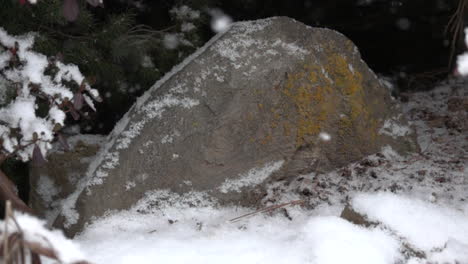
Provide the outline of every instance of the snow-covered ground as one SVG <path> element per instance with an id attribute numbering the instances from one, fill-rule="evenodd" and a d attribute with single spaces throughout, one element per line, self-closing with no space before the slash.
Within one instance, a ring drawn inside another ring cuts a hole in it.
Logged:
<path id="1" fill-rule="evenodd" d="M 389 148 L 384 148 L 381 153 L 373 155 L 347 167 L 322 175 L 302 175 L 291 181 L 279 182 L 270 188 L 270 194 L 265 200 L 265 206 L 280 204 L 298 200 L 304 201 L 303 205 L 292 205 L 242 218 L 237 221 L 228 221 L 253 211 L 246 208 L 217 208 L 195 195 L 184 197 L 185 203 L 174 204 L 169 197 L 165 203 L 151 199 L 151 195 L 129 211 L 114 214 L 96 222 L 75 239 L 89 259 L 97 263 L 325 263 L 468 263 L 468 173 L 467 164 L 468 138 L 467 110 L 468 90 L 464 81 L 452 82 L 435 89 L 431 92 L 411 94 L 402 109 L 418 131 L 421 153 L 402 158 Z M 354 224 L 340 217 L 341 212 L 347 204 L 371 223 L 369 227 Z M 153 203 L 158 203 L 157 209 L 151 209 Z"/>
<path id="2" fill-rule="evenodd" d="M 111 214 L 87 227 L 85 231 L 74 239 L 87 259 L 95 263 L 205 263 L 302 263 L 326 264 L 357 263 L 361 264 L 426 263 L 468 263 L 468 94 L 467 83 L 460 81 L 451 81 L 429 92 L 404 95 L 407 102 L 403 104 L 403 111 L 417 131 L 422 152 L 403 157 L 388 148 L 383 148 L 381 152 L 338 170 L 322 174 L 298 175 L 296 179 L 274 183 L 269 190 L 269 194 L 264 201 L 265 207 L 294 202 L 281 207 L 238 218 L 254 211 L 248 208 L 218 208 L 201 194 L 193 193 L 180 197 L 174 197 L 162 191 L 150 193 L 130 210 Z M 356 217 L 340 216 L 345 207 Z"/>

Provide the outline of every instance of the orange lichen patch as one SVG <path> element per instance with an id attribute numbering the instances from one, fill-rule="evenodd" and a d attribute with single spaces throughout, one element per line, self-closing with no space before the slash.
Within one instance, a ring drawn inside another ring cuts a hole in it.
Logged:
<path id="1" fill-rule="evenodd" d="M 335 83 L 338 87 L 342 88 L 344 95 L 353 95 L 361 91 L 362 91 L 362 77 L 361 73 L 351 71 L 350 65 L 345 57 L 341 55 L 332 55 L 327 58 L 329 59 L 325 68 L 327 72 L 331 75 Z"/>
<path id="2" fill-rule="evenodd" d="M 301 68 L 294 72 L 286 74 L 286 79 L 282 85 L 275 85 L 275 90 L 279 91 L 288 99 L 270 107 L 258 106 L 260 110 L 269 109 L 272 119 L 269 127 L 274 130 L 281 129 L 284 136 L 295 135 L 296 146 L 315 143 L 320 132 L 329 130 L 336 131 L 339 137 L 343 138 L 346 143 L 349 136 L 365 137 L 373 145 L 378 137 L 378 123 L 375 118 L 376 114 L 369 109 L 371 106 L 365 102 L 366 94 L 363 88 L 363 75 L 352 67 L 345 56 L 334 52 L 330 49 L 327 53 L 329 54 L 326 61 L 322 66 L 311 64 L 304 64 Z M 268 144 L 272 139 L 272 133 L 257 139 L 260 144 Z"/>
<path id="3" fill-rule="evenodd" d="M 268 135 L 264 137 L 264 138 L 260 140 L 260 143 L 263 145 L 267 144 L 272 141 L 272 136 L 273 135 L 269 134 Z"/>
<path id="4" fill-rule="evenodd" d="M 375 115 L 369 111 L 369 105 L 365 101 L 365 94 L 363 88 L 363 78 L 361 73 L 352 69 L 345 57 L 337 55 L 330 57 L 326 68 L 334 78 L 337 88 L 346 99 L 345 112 L 346 110 L 346 116 L 340 119 L 340 125 L 339 134 L 343 135 L 350 131 L 346 130 L 350 128 L 361 130 L 355 133 L 358 135 L 367 135 L 370 144 L 373 144 L 377 138 L 378 124 L 377 120 L 373 116 Z"/>
<path id="5" fill-rule="evenodd" d="M 304 65 L 303 69 L 297 73 L 289 74 L 283 89 L 283 93 L 291 99 L 295 106 L 297 112 L 296 129 L 296 145 L 299 146 L 305 143 L 310 143 L 310 138 L 316 137 L 322 129 L 323 124 L 335 110 L 333 96 L 334 90 L 330 85 L 330 81 L 325 77 L 319 67 L 310 65 Z"/>
<path id="6" fill-rule="evenodd" d="M 285 136 L 289 136 L 291 133 L 291 125 L 289 123 L 285 122 L 283 125 L 283 132 Z"/>

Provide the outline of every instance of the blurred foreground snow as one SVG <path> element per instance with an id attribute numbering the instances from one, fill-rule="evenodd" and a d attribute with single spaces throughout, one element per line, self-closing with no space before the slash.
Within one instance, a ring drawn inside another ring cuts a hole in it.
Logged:
<path id="1" fill-rule="evenodd" d="M 336 171 L 324 174 L 301 175 L 294 182 L 280 182 L 270 190 L 269 196 L 265 198 L 265 205 L 272 205 L 299 199 L 305 202 L 304 206 L 296 205 L 242 219 L 233 223 L 228 220 L 255 211 L 247 208 L 216 208 L 213 203 L 207 202 L 195 194 L 183 198 L 184 203 L 175 203 L 169 196 L 161 202 L 161 195 L 150 195 L 130 210 L 112 214 L 94 223 L 75 239 L 92 262 L 99 263 L 289 263 L 358 263 L 381 264 L 400 263 L 468 263 L 468 211 L 467 150 L 466 127 L 462 124 L 451 124 L 466 118 L 466 112 L 450 105 L 453 98 L 467 98 L 467 93 L 464 82 L 453 82 L 441 86 L 431 92 L 413 94 L 404 105 L 404 111 L 417 130 L 422 152 L 404 158 L 387 148 L 380 153 Z M 367 227 L 357 225 L 338 217 L 347 203 L 375 225 Z M 304 192 L 305 184 L 310 189 Z"/>
<path id="2" fill-rule="evenodd" d="M 384 148 L 381 152 L 333 172 L 299 175 L 293 180 L 276 182 L 269 191 L 269 195 L 263 200 L 266 207 L 296 200 L 303 201 L 302 205 L 293 205 L 243 218 L 234 222 L 230 220 L 256 210 L 237 207 L 219 208 L 203 194 L 190 193 L 177 197 L 163 190 L 150 193 L 130 210 L 111 213 L 87 227 L 85 231 L 73 240 L 77 246 L 64 248 L 60 255 L 63 260 L 83 258 L 76 250 L 80 248 L 86 259 L 95 263 L 201 263 L 205 264 L 216 263 L 297 263 L 326 264 L 357 263 L 361 264 L 424 263 L 468 263 L 468 170 L 467 113 L 465 103 L 468 93 L 465 81 L 453 81 L 428 92 L 409 95 L 408 102 L 403 105 L 404 112 L 417 130 L 422 152 L 402 157 L 389 148 Z M 352 223 L 339 216 L 346 205 L 364 217 L 371 224 L 367 226 Z M 37 224 L 31 225 L 29 220 L 24 223 L 24 229 L 34 234 Z M 46 237 L 45 231 L 38 227 L 39 233 Z"/>

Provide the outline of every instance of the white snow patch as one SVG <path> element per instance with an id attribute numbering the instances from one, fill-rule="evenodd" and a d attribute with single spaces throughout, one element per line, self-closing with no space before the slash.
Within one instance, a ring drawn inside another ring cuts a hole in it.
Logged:
<path id="1" fill-rule="evenodd" d="M 468 52 L 464 52 L 463 54 L 457 56 L 457 67 L 456 69 L 459 74 L 464 75 L 468 75 Z M 464 32 L 465 34 L 465 44 L 468 45 L 468 28 L 465 28 Z"/>
<path id="2" fill-rule="evenodd" d="M 391 146 L 387 145 L 383 147 L 382 148 L 380 152 L 382 154 L 388 159 L 391 160 L 401 160 L 402 158 Z"/>
<path id="3" fill-rule="evenodd" d="M 161 140 L 161 142 L 162 144 L 171 143 L 173 142 L 173 138 L 172 135 L 165 135 Z"/>
<path id="4" fill-rule="evenodd" d="M 167 108 L 179 106 L 188 109 L 199 104 L 198 100 L 187 98 L 178 99 L 178 98 L 170 94 L 163 96 L 163 98 L 152 100 L 154 101 L 149 102 L 143 107 L 141 111 L 145 113 L 143 120 L 132 123 L 129 128 L 121 133 L 121 137 L 117 140 L 117 144 L 116 149 L 126 149 L 130 144 L 133 138 L 139 135 L 145 124 L 156 117 L 161 118 L 162 114 Z"/>
<path id="5" fill-rule="evenodd" d="M 319 217 L 313 218 L 303 227 L 303 232 L 307 237 L 306 241 L 310 241 L 311 253 L 314 257 L 310 263 L 325 264 L 353 263 L 360 264 L 378 264 L 395 263 L 403 258 L 399 252 L 400 245 L 396 239 L 390 237 L 388 233 L 378 228 L 368 229 L 354 225 L 341 218 L 331 216 L 327 217 Z"/>
<path id="6" fill-rule="evenodd" d="M 286 43 L 279 39 L 277 39 L 270 45 L 273 47 L 277 47 L 279 46 L 286 50 L 286 52 L 290 55 L 306 55 L 310 53 L 310 52 L 294 43 Z"/>
<path id="7" fill-rule="evenodd" d="M 125 189 L 128 190 L 132 189 L 132 188 L 136 187 L 136 183 L 133 181 L 128 181 L 125 186 Z"/>
<path id="8" fill-rule="evenodd" d="M 353 66 L 350 64 L 348 64 L 348 68 L 353 75 L 355 72 Z"/>
<path id="9" fill-rule="evenodd" d="M 5 233 L 10 234 L 17 232 L 22 232 L 24 240 L 46 248 L 51 248 L 58 258 L 60 263 L 77 263 L 86 260 L 85 254 L 83 254 L 79 246 L 72 241 L 66 238 L 60 230 L 50 230 L 45 227 L 45 221 L 40 220 L 32 216 L 18 212 L 15 212 L 15 219 L 20 228 L 11 220 L 6 222 L 3 220 L 0 221 L 0 231 L 2 234 L 2 238 Z"/>
<path id="10" fill-rule="evenodd" d="M 454 264 L 463 263 L 468 263 L 468 245 L 465 240 L 465 243 L 453 239 L 449 239 L 442 249 L 431 252 L 428 254 L 428 258 L 434 263 L 456 263 Z M 424 263 L 422 260 L 420 263 Z"/>
<path id="11" fill-rule="evenodd" d="M 9 82 L 18 84 L 17 95 L 9 104 L 0 108 L 0 140 L 4 154 L 15 156 L 25 162 L 32 158 L 34 147 L 38 147 L 44 157 L 51 148 L 55 133 L 54 128 L 56 124 L 63 125 L 65 120 L 65 112 L 57 107 L 66 100 L 72 100 L 74 92 L 62 82 L 64 81 L 75 82 L 78 86 L 82 84 L 84 78 L 76 65 L 67 65 L 58 61 L 50 63 L 46 56 L 32 50 L 35 35 L 31 33 L 20 36 L 10 36 L 7 31 L 0 27 L 0 62 L 0 71 L 2 71 L 2 83 Z M 35 87 L 43 94 L 50 98 L 50 107 L 46 116 L 42 117 L 37 115 L 38 106 L 36 102 L 36 95 L 30 91 Z M 6 68 L 13 55 L 21 62 L 21 67 Z M 57 72 L 52 76 L 44 74 L 51 63 L 57 68 Z M 95 97 L 99 96 L 98 92 L 87 85 L 85 89 Z M 5 97 L 5 85 L 1 85 L 0 97 Z M 10 128 L 18 129 L 18 133 L 10 133 Z M 84 97 L 86 101 L 92 105 L 91 98 Z M 15 50 L 15 56 L 11 51 Z M 36 144 L 30 144 L 33 140 Z"/>
<path id="12" fill-rule="evenodd" d="M 331 140 L 331 135 L 325 132 L 320 132 L 319 135 L 319 139 L 323 141 L 327 141 Z"/>
<path id="13" fill-rule="evenodd" d="M 161 142 L 162 144 L 173 143 L 175 137 L 179 137 L 180 136 L 180 132 L 176 130 L 172 133 L 164 136 L 163 137 L 161 140 Z"/>
<path id="14" fill-rule="evenodd" d="M 459 211 L 454 209 L 433 204 L 420 200 L 386 192 L 382 192 L 375 194 L 358 194 L 352 201 L 353 208 L 359 212 L 364 214 L 372 221 L 376 221 L 382 223 L 400 236 L 407 240 L 410 244 L 418 249 L 428 252 L 444 247 L 451 239 L 463 243 L 468 243 L 468 215 L 464 212 Z"/>
<path id="15" fill-rule="evenodd" d="M 296 208 L 291 208 L 292 221 L 279 214 L 271 216 L 259 214 L 235 223 L 228 222 L 228 220 L 252 211 L 238 207 L 214 208 L 203 193 L 192 193 L 181 196 L 165 191 L 149 192 L 133 209 L 108 216 L 92 223 L 76 240 L 94 263 L 137 263 L 141 264 L 152 263 L 247 263 L 336 264 L 340 263 L 363 264 L 392 264 L 402 260 L 399 242 L 385 231 L 377 228 L 367 229 L 352 224 L 335 216 L 312 216 L 307 211 Z"/>
<path id="16" fill-rule="evenodd" d="M 196 28 L 194 24 L 189 22 L 186 22 L 182 23 L 181 27 L 181 31 L 184 32 L 189 32 L 195 29 Z"/>
<path id="17" fill-rule="evenodd" d="M 392 119 L 389 119 L 385 121 L 383 126 L 379 131 L 380 134 L 385 134 L 393 137 L 394 138 L 405 136 L 411 134 L 412 132 L 411 128 L 407 126 L 399 124 L 398 122 Z"/>
<path id="18" fill-rule="evenodd" d="M 53 201 L 53 197 L 57 195 L 60 191 L 61 190 L 60 186 L 57 186 L 52 179 L 51 179 L 46 175 L 40 175 L 37 184 L 37 188 L 36 190 L 37 192 L 45 202 L 50 203 Z"/>
<path id="19" fill-rule="evenodd" d="M 266 179 L 273 173 L 281 168 L 284 163 L 284 159 L 280 161 L 267 163 L 263 167 L 259 168 L 254 168 L 248 171 L 247 173 L 240 175 L 240 177 L 236 179 L 226 179 L 224 183 L 218 188 L 221 192 L 226 193 L 232 191 L 240 192 L 242 187 L 253 186 L 257 185 L 261 183 Z"/>
<path id="20" fill-rule="evenodd" d="M 194 20 L 199 18 L 200 16 L 200 12 L 196 10 L 194 10 L 188 6 L 186 5 L 180 5 L 182 6 L 172 8 L 169 12 L 172 14 L 176 15 L 176 19 L 184 21 L 189 20 Z"/>

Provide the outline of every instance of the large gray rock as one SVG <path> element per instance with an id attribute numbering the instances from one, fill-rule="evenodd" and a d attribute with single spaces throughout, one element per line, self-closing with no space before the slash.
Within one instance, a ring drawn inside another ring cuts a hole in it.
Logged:
<path id="1" fill-rule="evenodd" d="M 80 231 L 87 222 L 112 210 L 128 209 L 149 191 L 166 189 L 181 194 L 191 191 L 207 193 L 221 204 L 257 205 L 263 194 L 262 187 L 269 181 L 315 171 L 325 171 L 345 165 L 377 151 L 383 146 L 388 145 L 401 152 L 417 149 L 410 129 L 406 127 L 388 92 L 362 60 L 357 49 L 350 40 L 335 31 L 309 27 L 292 19 L 278 17 L 257 21 L 236 23 L 226 32 L 218 35 L 156 84 L 137 102 L 119 123 L 109 137 L 107 145 L 89 168 L 87 177 L 64 205 L 62 214 L 55 224 L 66 229 L 69 235 Z"/>

